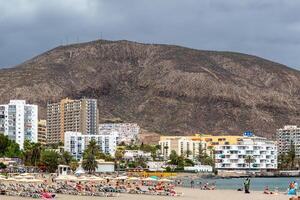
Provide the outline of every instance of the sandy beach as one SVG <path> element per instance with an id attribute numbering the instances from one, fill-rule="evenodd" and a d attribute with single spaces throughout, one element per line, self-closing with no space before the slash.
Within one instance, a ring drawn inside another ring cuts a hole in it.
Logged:
<path id="1" fill-rule="evenodd" d="M 185 194 L 181 197 L 156 196 L 146 195 L 125 194 L 121 194 L 117 197 L 109 197 L 113 199 L 124 200 L 160 200 L 158 199 L 164 200 L 177 198 L 176 199 L 188 200 L 192 199 L 211 200 L 288 200 L 289 196 L 283 194 L 275 195 L 266 195 L 261 192 L 254 191 L 249 194 L 245 194 L 241 192 L 230 190 L 222 190 L 208 191 L 193 189 L 181 188 L 176 189 Z M 79 196 L 74 196 L 58 194 L 57 199 L 63 200 L 67 200 L 71 199 L 76 200 L 82 200 L 101 199 L 106 197 L 101 197 Z M 29 198 L 10 196 L 0 196 L 0 200 L 11 200 L 22 199 L 26 200 L 33 198 Z"/>

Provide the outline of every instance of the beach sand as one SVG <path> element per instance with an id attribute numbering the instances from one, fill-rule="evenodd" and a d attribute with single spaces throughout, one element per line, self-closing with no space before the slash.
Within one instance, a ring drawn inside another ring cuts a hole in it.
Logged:
<path id="1" fill-rule="evenodd" d="M 171 200 L 175 199 L 182 200 L 188 200 L 192 199 L 203 200 L 288 200 L 289 196 L 283 194 L 275 195 L 266 195 L 261 192 L 254 191 L 249 194 L 245 194 L 241 192 L 230 190 L 225 190 L 205 191 L 194 189 L 181 188 L 177 188 L 177 191 L 185 193 L 182 197 L 173 197 L 144 195 L 126 194 L 121 194 L 117 197 L 109 197 L 110 199 L 125 200 Z M 58 194 L 57 200 L 70 200 L 68 199 L 77 200 L 81 200 L 106 199 L 108 198 L 102 197 L 78 196 L 62 195 Z M 31 198 L 17 197 L 9 196 L 0 196 L 1 200 L 22 200 L 33 199 Z"/>

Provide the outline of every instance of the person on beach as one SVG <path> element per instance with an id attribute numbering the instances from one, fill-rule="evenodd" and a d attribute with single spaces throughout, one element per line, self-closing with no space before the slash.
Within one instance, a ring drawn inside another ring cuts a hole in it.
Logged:
<path id="1" fill-rule="evenodd" d="M 194 180 L 191 180 L 190 185 L 191 183 L 191 188 L 194 188 Z"/>
<path id="2" fill-rule="evenodd" d="M 250 193 L 249 188 L 250 190 L 250 178 L 246 178 L 244 182 L 244 187 L 245 193 Z"/>
<path id="3" fill-rule="evenodd" d="M 295 188 L 295 182 L 290 182 L 287 194 L 290 195 L 295 196 L 293 195 L 297 195 L 297 192 Z"/>
<path id="4" fill-rule="evenodd" d="M 298 184 L 295 180 L 294 182 L 294 187 L 297 192 L 298 189 Z"/>
<path id="5" fill-rule="evenodd" d="M 268 186 L 265 186 L 264 191 L 263 193 L 266 194 L 272 194 L 274 193 L 270 191 Z"/>

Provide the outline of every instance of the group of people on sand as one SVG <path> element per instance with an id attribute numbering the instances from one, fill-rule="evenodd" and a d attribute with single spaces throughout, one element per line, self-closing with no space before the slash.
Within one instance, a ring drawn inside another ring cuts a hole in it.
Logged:
<path id="1" fill-rule="evenodd" d="M 296 196 L 297 194 L 298 187 L 298 183 L 295 181 L 291 182 L 290 182 L 288 187 L 287 189 L 287 193 L 285 193 L 292 196 Z M 263 193 L 266 194 L 273 194 L 277 195 L 279 192 L 278 193 L 278 188 L 275 189 L 274 192 L 270 190 L 268 186 L 265 186 Z"/>
<path id="2" fill-rule="evenodd" d="M 124 180 L 111 181 L 109 178 L 105 181 L 99 182 L 97 183 L 93 181 L 78 182 L 74 181 L 58 181 L 49 182 L 45 180 L 43 183 L 31 184 L 27 184 L 11 183 L 7 182 L 3 183 L 0 183 L 0 195 L 18 196 L 38 198 L 51 199 L 55 198 L 57 194 L 79 195 L 88 196 L 118 196 L 119 193 L 142 194 L 156 195 L 173 196 L 181 196 L 182 194 L 175 191 L 175 185 L 169 182 L 151 181 L 132 181 L 128 182 Z"/>

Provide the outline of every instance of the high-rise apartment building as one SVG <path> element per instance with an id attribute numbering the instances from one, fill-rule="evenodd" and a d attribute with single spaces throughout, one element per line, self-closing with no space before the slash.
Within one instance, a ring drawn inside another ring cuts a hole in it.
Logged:
<path id="1" fill-rule="evenodd" d="M 46 133 L 46 120 L 39 120 L 38 125 L 38 141 L 39 143 L 44 145 L 47 144 Z"/>
<path id="2" fill-rule="evenodd" d="M 37 139 L 38 127 L 38 106 L 34 105 L 26 104 L 26 100 L 10 100 L 9 104 L 0 105 L 0 133 L 3 133 L 9 137 L 9 139 L 16 141 L 19 145 L 21 150 L 23 149 L 25 140 L 28 140 L 32 142 L 37 142 L 38 138 Z"/>
<path id="3" fill-rule="evenodd" d="M 278 148 L 278 153 L 281 154 L 286 154 L 290 150 L 291 144 L 295 145 L 295 150 L 296 156 L 300 157 L 300 127 L 289 125 L 287 126 L 282 127 L 284 128 L 277 129 L 276 137 Z"/>
<path id="4" fill-rule="evenodd" d="M 57 143 L 64 140 L 64 133 L 68 131 L 80 132 L 85 135 L 93 135 L 97 134 L 98 128 L 98 118 L 97 99 L 86 99 L 74 100 L 66 98 L 57 103 L 49 103 L 47 106 L 47 141 L 50 143 Z"/>

